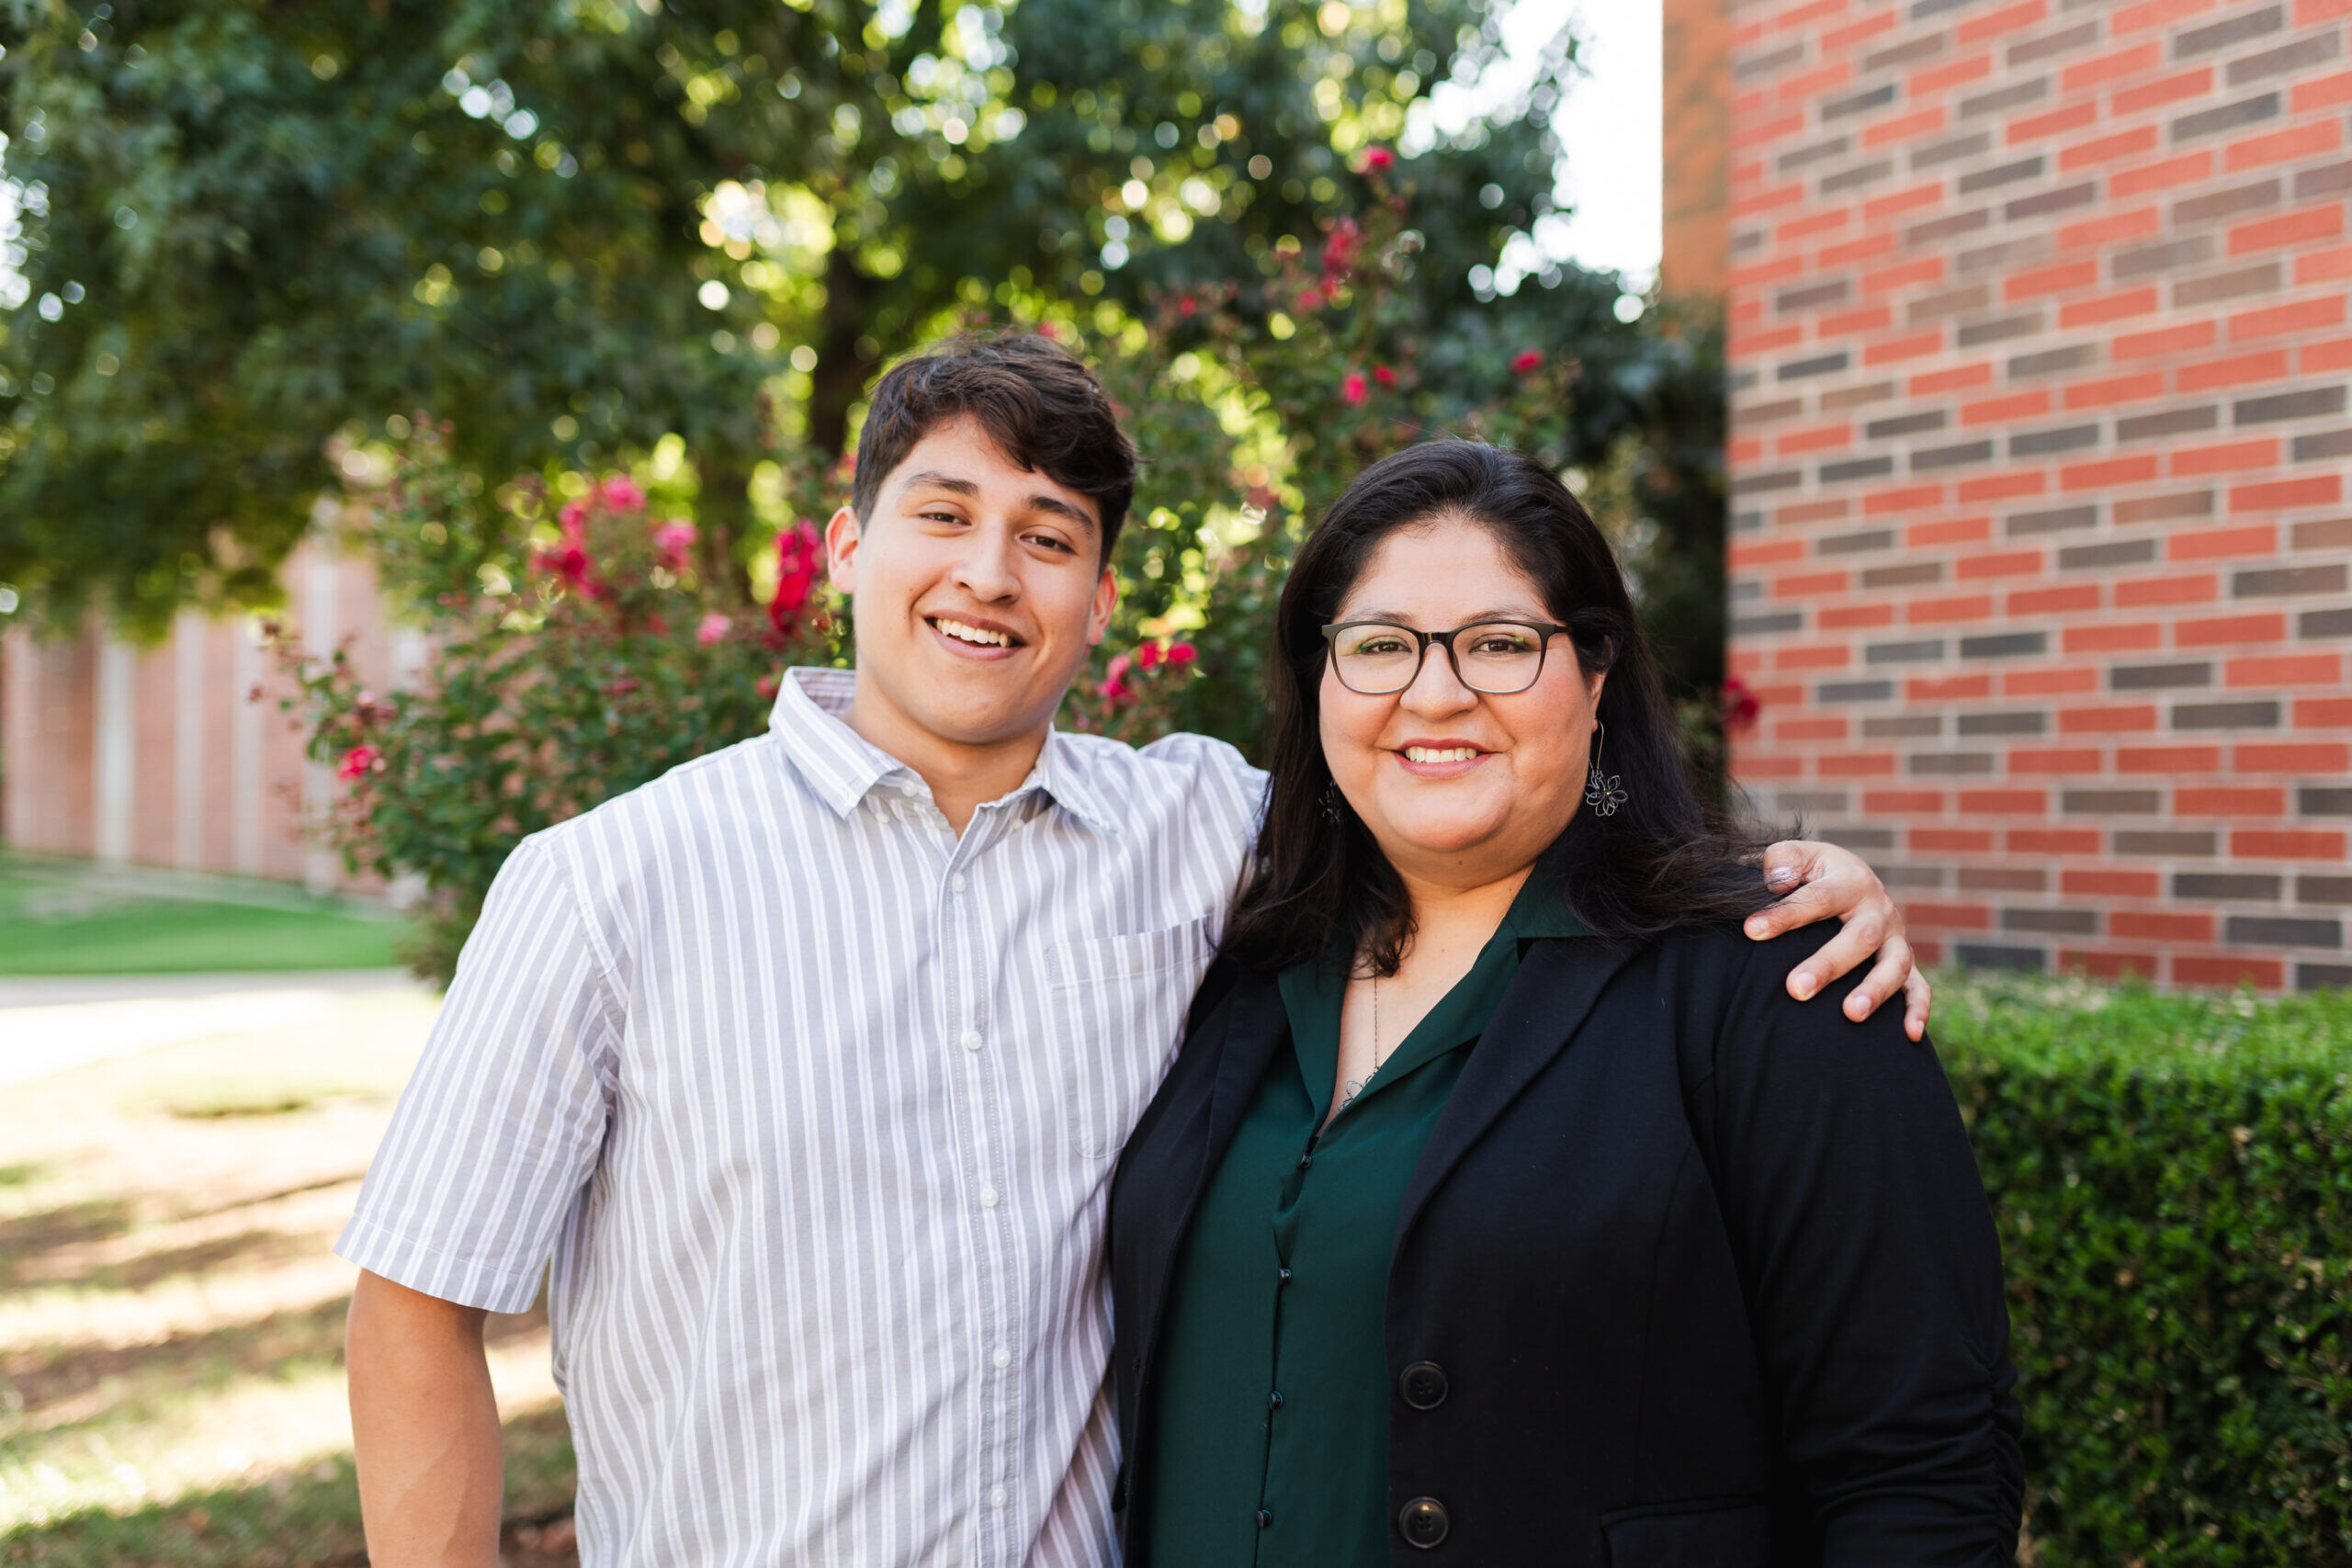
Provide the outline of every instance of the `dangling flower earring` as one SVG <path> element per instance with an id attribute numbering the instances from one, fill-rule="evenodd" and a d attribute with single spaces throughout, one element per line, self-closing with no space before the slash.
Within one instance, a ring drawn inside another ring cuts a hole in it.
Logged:
<path id="1" fill-rule="evenodd" d="M 1329 781 L 1320 795 L 1320 808 L 1325 818 L 1335 825 L 1342 822 L 1342 799 L 1337 788 L 1336 781 Z"/>
<path id="2" fill-rule="evenodd" d="M 1605 725 L 1596 720 L 1594 746 L 1585 800 L 1596 816 L 1605 817 L 1613 815 L 1628 797 L 1617 775 L 1603 774 L 1600 760 L 1605 742 Z"/>

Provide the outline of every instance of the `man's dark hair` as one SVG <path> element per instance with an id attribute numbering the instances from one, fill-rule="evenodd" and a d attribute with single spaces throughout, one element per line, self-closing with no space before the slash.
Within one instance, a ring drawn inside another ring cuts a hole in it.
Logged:
<path id="1" fill-rule="evenodd" d="M 881 485 L 924 437 L 955 418 L 971 417 L 1011 460 L 1095 502 L 1101 519 L 1101 560 L 1108 562 L 1132 501 L 1138 460 L 1135 444 L 1119 424 L 1112 402 L 1092 372 L 1074 355 L 1037 333 L 967 333 L 894 366 L 875 388 L 857 446 L 851 503 L 862 522 L 871 516 Z"/>

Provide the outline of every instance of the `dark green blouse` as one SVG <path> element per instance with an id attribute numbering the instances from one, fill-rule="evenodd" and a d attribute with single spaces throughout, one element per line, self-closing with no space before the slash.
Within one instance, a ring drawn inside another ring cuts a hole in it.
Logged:
<path id="1" fill-rule="evenodd" d="M 1380 1568 L 1388 1562 L 1387 1430 L 1390 1399 L 1384 1309 L 1395 1229 L 1415 1167 L 1471 1051 L 1534 939 L 1585 934 L 1540 865 L 1468 972 L 1392 1051 L 1365 1088 L 1320 1133 L 1335 1077 L 1344 981 L 1336 965 L 1302 965 L 1279 976 L 1292 1048 L 1277 1053 L 1199 1206 L 1179 1256 L 1160 1347 L 1149 1474 L 1138 1478 L 1148 1499 L 1150 1561 L 1158 1568 Z"/>

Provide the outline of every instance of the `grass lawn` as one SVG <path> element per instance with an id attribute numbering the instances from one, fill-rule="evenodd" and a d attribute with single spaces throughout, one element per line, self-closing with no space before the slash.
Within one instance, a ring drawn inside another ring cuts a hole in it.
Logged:
<path id="1" fill-rule="evenodd" d="M 354 1271 L 329 1252 L 436 1007 L 424 992 L 397 989 L 339 997 L 334 1017 L 239 1030 L 57 1073 L 0 1091 L 0 1565 L 52 1568 L 323 1568 L 365 1564 L 345 1398 L 340 1340 Z M 492 1320 L 492 1368 L 507 1431 L 506 1562 L 541 1568 L 573 1562 L 569 1527 L 574 1461 L 549 1371 L 544 1315 L 536 1312 Z"/>
<path id="2" fill-rule="evenodd" d="M 150 874 L 109 873 L 75 863 L 0 856 L 0 975 L 93 975 L 371 968 L 393 964 L 397 920 L 336 899 L 309 897 L 297 890 L 208 879 L 181 881 Z"/>

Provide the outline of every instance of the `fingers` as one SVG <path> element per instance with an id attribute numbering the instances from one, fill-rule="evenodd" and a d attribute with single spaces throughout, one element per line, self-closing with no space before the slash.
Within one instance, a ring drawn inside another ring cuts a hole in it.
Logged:
<path id="1" fill-rule="evenodd" d="M 1784 892 L 1798 886 L 1815 869 L 1819 845 L 1803 840 L 1781 840 L 1767 847 L 1760 860 L 1767 887 L 1775 892 Z"/>
<path id="2" fill-rule="evenodd" d="M 1789 994 L 1800 1000 L 1808 1000 L 1819 993 L 1824 987 L 1865 962 L 1881 945 L 1882 929 L 1864 918 L 1850 918 L 1836 936 L 1791 971 L 1786 984 Z M 1888 985 L 1890 992 L 1899 981 L 1899 976 Z"/>
<path id="3" fill-rule="evenodd" d="M 1842 1006 L 1848 1019 L 1859 1022 L 1868 1019 L 1884 1002 L 1903 989 L 1913 969 L 1913 957 L 1907 943 L 1897 936 L 1878 949 L 1877 961 L 1864 979 L 1850 991 Z"/>
<path id="4" fill-rule="evenodd" d="M 1922 1041 L 1931 1008 L 1932 987 L 1924 972 L 1914 967 L 1905 983 L 1906 1004 L 1905 1025 L 1907 1036 L 1914 1042 Z"/>

